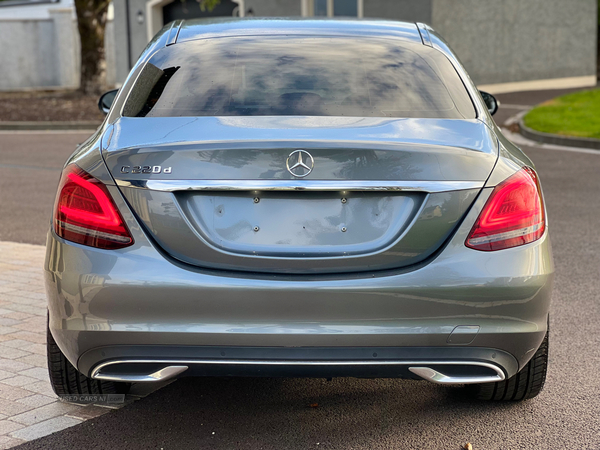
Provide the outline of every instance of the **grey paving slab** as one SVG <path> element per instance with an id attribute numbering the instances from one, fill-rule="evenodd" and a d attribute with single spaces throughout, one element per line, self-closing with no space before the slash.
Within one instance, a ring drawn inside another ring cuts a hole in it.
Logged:
<path id="1" fill-rule="evenodd" d="M 6 436 L 0 436 L 0 450 L 8 449 L 19 445 L 25 442 L 27 442 L 23 440 L 14 438 L 4 435 Z"/>
<path id="2" fill-rule="evenodd" d="M 22 424 L 17 423 L 10 420 L 0 420 L 0 435 L 5 435 L 9 433 L 20 429 L 24 427 Z"/>
<path id="3" fill-rule="evenodd" d="M 54 403 L 57 401 L 56 396 L 48 396 L 40 394 L 35 394 L 16 400 L 16 402 L 28 407 L 33 408 L 37 408 L 46 405 L 50 403 Z"/>
<path id="4" fill-rule="evenodd" d="M 68 413 L 73 413 L 83 407 L 65 402 L 54 402 L 43 406 L 38 407 L 29 411 L 10 417 L 10 420 L 19 423 L 26 425 L 32 425 L 54 417 L 65 415 Z"/>
<path id="5" fill-rule="evenodd" d="M 38 382 L 36 378 L 29 377 L 21 375 L 17 375 L 12 377 L 3 379 L 0 381 L 4 384 L 17 387 L 28 385 Z"/>
<path id="6" fill-rule="evenodd" d="M 11 437 L 28 441 L 29 440 L 33 440 L 47 435 L 81 423 L 81 419 L 64 416 L 60 416 L 20 429 L 17 431 L 10 433 Z"/>

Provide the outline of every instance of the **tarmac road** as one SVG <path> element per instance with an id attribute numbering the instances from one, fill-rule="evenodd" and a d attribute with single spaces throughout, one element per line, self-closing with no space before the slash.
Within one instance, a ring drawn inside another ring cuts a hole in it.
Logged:
<path id="1" fill-rule="evenodd" d="M 92 132 L 0 131 L 0 241 L 9 241 L 36 244 L 45 244 L 45 237 L 50 225 L 51 213 L 61 170 L 67 158 L 75 149 L 78 143 L 85 141 Z"/>
<path id="2" fill-rule="evenodd" d="M 395 380 L 334 379 L 330 382 L 320 379 L 181 379 L 153 394 L 124 408 L 57 433 L 22 445 L 19 449 L 63 449 L 70 448 L 125 449 L 151 448 L 162 449 L 200 448 L 221 449 L 458 449 L 467 441 L 476 449 L 533 449 L 600 448 L 600 285 L 600 153 L 584 153 L 530 146 L 522 146 L 535 163 L 540 174 L 547 205 L 556 266 L 556 276 L 551 315 L 550 369 L 545 389 L 538 398 L 518 404 L 503 403 L 489 404 L 465 400 L 462 388 L 446 388 L 424 382 Z M 43 244 L 60 165 L 85 134 L 19 135 L 2 133 L 0 139 L 0 239 Z M 524 96 L 509 104 L 527 104 Z"/>

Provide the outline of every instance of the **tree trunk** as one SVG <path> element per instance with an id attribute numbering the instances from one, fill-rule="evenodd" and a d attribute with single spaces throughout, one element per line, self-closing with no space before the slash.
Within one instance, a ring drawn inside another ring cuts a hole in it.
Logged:
<path id="1" fill-rule="evenodd" d="M 81 46 L 81 72 L 80 91 L 87 94 L 97 94 L 101 92 L 103 88 L 104 56 L 104 36 L 108 6 L 111 0 L 75 0 L 75 2 Z"/>

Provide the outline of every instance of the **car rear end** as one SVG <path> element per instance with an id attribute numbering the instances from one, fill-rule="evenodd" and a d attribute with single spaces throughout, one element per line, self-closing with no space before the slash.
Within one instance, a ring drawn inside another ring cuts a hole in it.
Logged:
<path id="1" fill-rule="evenodd" d="M 49 237 L 46 266 L 51 332 L 62 352 L 82 374 L 104 381 L 150 381 L 181 375 L 420 377 L 442 383 L 478 383 L 507 381 L 525 367 L 545 339 L 553 269 L 541 187 L 531 161 L 499 139 L 493 127 L 477 113 L 481 100 L 470 96 L 454 64 L 442 52 L 424 45 L 416 28 L 410 40 L 285 35 L 192 40 L 159 50 L 142 66 L 118 116 L 86 152 L 79 152 L 64 169 Z"/>

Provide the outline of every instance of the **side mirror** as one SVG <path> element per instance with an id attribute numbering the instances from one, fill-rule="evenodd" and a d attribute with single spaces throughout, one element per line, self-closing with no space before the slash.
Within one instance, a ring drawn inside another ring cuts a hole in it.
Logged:
<path id="1" fill-rule="evenodd" d="M 101 95 L 98 102 L 98 107 L 101 112 L 106 115 L 109 111 L 115 99 L 118 92 L 118 88 L 114 90 L 111 90 Z"/>
<path id="2" fill-rule="evenodd" d="M 486 92 L 482 91 L 480 91 L 480 93 L 485 103 L 490 114 L 493 115 L 497 112 L 500 104 L 498 100 L 492 95 Z"/>

